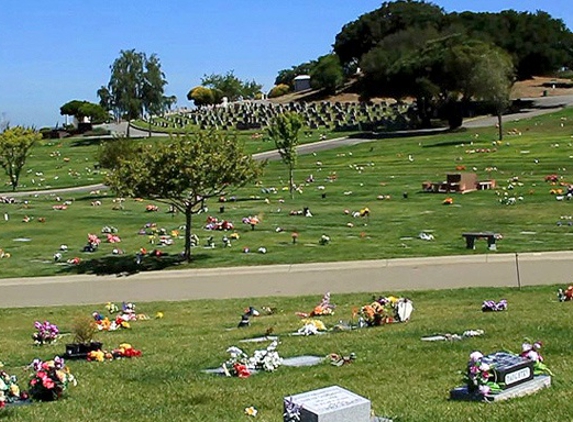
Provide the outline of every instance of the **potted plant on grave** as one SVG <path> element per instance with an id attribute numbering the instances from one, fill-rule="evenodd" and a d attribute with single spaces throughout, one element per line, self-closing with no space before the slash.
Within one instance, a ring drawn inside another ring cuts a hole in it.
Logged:
<path id="1" fill-rule="evenodd" d="M 100 350 L 102 347 L 102 343 L 93 341 L 93 337 L 98 330 L 96 322 L 90 316 L 84 315 L 80 315 L 73 319 L 71 331 L 74 337 L 74 343 L 66 344 L 66 357 L 74 359 L 86 359 L 90 351 Z"/>

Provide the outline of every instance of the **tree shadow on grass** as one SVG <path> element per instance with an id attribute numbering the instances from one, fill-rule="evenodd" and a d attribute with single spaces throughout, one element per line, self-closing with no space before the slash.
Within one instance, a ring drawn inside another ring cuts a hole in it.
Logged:
<path id="1" fill-rule="evenodd" d="M 86 147 L 96 145 L 100 145 L 104 140 L 104 139 L 97 137 L 98 138 L 93 138 L 89 137 L 91 138 L 79 138 L 71 142 L 70 145 L 72 147 Z"/>
<path id="2" fill-rule="evenodd" d="M 120 256 L 108 256 L 90 259 L 81 261 L 79 264 L 62 267 L 59 273 L 72 274 L 113 275 L 122 276 L 129 276 L 140 272 L 164 270 L 165 269 L 186 264 L 186 261 L 179 255 L 164 255 L 159 257 L 151 256 L 145 256 L 138 265 L 135 255 L 122 255 Z M 208 254 L 197 254 L 192 256 L 192 263 L 210 258 Z"/>
<path id="3" fill-rule="evenodd" d="M 457 146 L 466 144 L 470 145 L 468 140 L 449 140 L 451 141 L 436 142 L 438 143 L 423 145 L 422 148 L 429 148 L 442 147 Z"/>

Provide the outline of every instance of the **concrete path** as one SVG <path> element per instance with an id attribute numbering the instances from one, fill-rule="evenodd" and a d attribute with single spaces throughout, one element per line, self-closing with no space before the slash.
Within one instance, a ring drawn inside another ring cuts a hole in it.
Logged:
<path id="1" fill-rule="evenodd" d="M 573 270 L 573 251 L 545 253 L 524 253 L 517 257 L 513 254 L 495 254 L 425 258 L 411 258 L 384 260 L 207 269 L 177 270 L 140 273 L 126 277 L 84 275 L 51 277 L 0 279 L 0 307 L 24 307 L 90 304 L 99 304 L 111 301 L 174 301 L 202 299 L 249 298 L 269 296 L 321 295 L 328 290 L 332 293 L 368 292 L 373 294 L 396 293 L 406 290 L 437 289 L 447 289 L 469 287 L 513 287 L 526 286 L 545 284 L 560 284 L 565 286 L 571 282 Z"/>

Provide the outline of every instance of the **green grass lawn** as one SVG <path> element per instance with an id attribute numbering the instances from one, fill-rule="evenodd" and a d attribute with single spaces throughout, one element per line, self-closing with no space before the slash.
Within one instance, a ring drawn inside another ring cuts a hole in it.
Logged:
<path id="1" fill-rule="evenodd" d="M 195 258 L 190 267 L 205 267 L 272 264 L 486 253 L 485 241 L 478 242 L 475 251 L 466 249 L 461 233 L 468 231 L 496 231 L 504 236 L 498 243 L 498 253 L 570 250 L 573 230 L 573 200 L 557 201 L 552 189 L 566 189 L 562 184 L 573 183 L 573 108 L 556 113 L 506 125 L 506 129 L 522 135 L 508 135 L 502 143 L 495 142 L 496 128 L 411 138 L 385 139 L 299 157 L 295 178 L 302 188 L 291 201 L 286 190 L 287 170 L 281 162 L 269 162 L 263 177 L 257 184 L 226 195 L 226 202 L 208 201 L 208 212 L 193 216 L 193 231 L 200 237 L 200 246 L 192 250 Z M 148 223 L 154 223 L 168 233 L 184 224 L 184 216 L 168 214 L 166 205 L 158 204 L 159 212 L 145 212 L 148 201 L 125 200 L 124 209 L 116 210 L 112 193 L 102 191 L 100 195 L 64 195 L 59 203 L 55 196 L 41 195 L 26 199 L 28 204 L 0 205 L 0 247 L 13 257 L 0 260 L 3 277 L 61 274 L 69 273 L 70 269 L 52 259 L 62 243 L 70 247 L 64 258 L 81 257 L 85 262 L 108 257 L 117 246 L 131 254 L 127 261 L 132 262 L 133 254 L 141 248 L 154 249 L 147 236 L 136 234 Z M 441 204 L 448 195 L 422 193 L 422 181 L 442 181 L 447 172 L 455 172 L 459 165 L 476 172 L 480 180 L 493 178 L 497 181 L 498 189 L 451 195 L 454 204 L 448 206 Z M 95 254 L 80 253 L 90 233 L 100 233 L 104 226 L 116 226 L 123 242 L 118 245 L 103 243 Z M 222 248 L 222 237 L 231 233 L 204 230 L 208 215 L 231 221 L 240 237 L 231 248 Z M 172 256 L 183 249 L 183 240 L 176 237 L 174 245 L 162 248 Z M 254 231 L 241 221 L 244 217 L 257 215 L 261 221 Z M 313 218 L 290 215 L 291 211 L 301 211 L 306 207 L 310 208 Z M 365 208 L 370 210 L 369 218 L 352 217 L 352 213 Z M 66 211 L 56 211 L 51 209 L 65 200 L 72 201 Z M 417 238 L 421 232 L 432 233 L 436 240 L 426 242 Z M 556 173 L 561 180 L 555 185 L 545 181 L 545 176 Z M 324 233 L 333 240 L 328 246 L 319 246 L 319 239 Z M 217 248 L 204 249 L 208 236 L 213 236 Z M 515 205 L 504 205 L 499 201 L 507 197 L 516 197 Z M 290 235 L 295 231 L 300 235 L 295 246 Z M 261 245 L 267 249 L 267 254 L 254 253 Z M 26 215 L 33 219 L 27 223 L 21 222 Z M 253 253 L 243 254 L 244 247 L 250 248 Z M 121 267 L 122 262 L 114 261 L 113 268 Z M 101 201 L 101 206 L 90 205 L 97 200 Z M 306 183 L 311 174 L 315 182 Z M 32 239 L 26 242 L 13 239 Z"/>
<path id="2" fill-rule="evenodd" d="M 111 349 L 126 341 L 144 352 L 142 358 L 101 363 L 78 361 L 67 362 L 80 383 L 62 400 L 0 411 L 0 419 L 15 421 L 51 420 L 83 421 L 104 419 L 111 420 L 236 421 L 251 420 L 243 412 L 245 407 L 254 406 L 259 410 L 257 421 L 282 421 L 282 397 L 336 384 L 370 399 L 375 414 L 393 417 L 395 421 L 524 421 L 533 418 L 537 421 L 565 421 L 573 411 L 570 398 L 573 381 L 573 361 L 570 344 L 570 322 L 573 317 L 573 304 L 556 301 L 556 285 L 520 289 L 474 289 L 416 292 L 376 292 L 372 294 L 402 294 L 413 299 L 415 309 L 410 322 L 304 338 L 287 336 L 302 326 L 295 311 L 311 311 L 320 297 L 270 298 L 166 303 L 137 303 L 137 311 L 153 316 L 158 310 L 165 313 L 164 319 L 134 322 L 130 330 L 98 334 L 96 339 Z M 531 396 L 493 404 L 454 402 L 448 400 L 450 389 L 461 384 L 461 374 L 472 351 L 479 350 L 486 354 L 502 350 L 519 351 L 525 338 L 543 341 L 542 354 L 554 375 L 552 387 Z M 97 306 L 17 309 L 0 309 L 0 359 L 5 365 L 4 370 L 19 377 L 21 388 L 26 385 L 29 370 L 23 369 L 34 358 L 48 359 L 64 352 L 64 344 L 72 339 L 64 336 L 57 345 L 33 346 L 31 338 L 34 320 L 48 320 L 67 332 L 75 315 L 106 311 L 103 304 Z M 356 353 L 357 359 L 352 364 L 336 367 L 326 364 L 304 368 L 279 367 L 275 373 L 261 373 L 247 379 L 227 378 L 202 373 L 202 369 L 217 367 L 228 358 L 227 347 L 237 345 L 250 354 L 265 345 L 238 343 L 242 339 L 262 335 L 271 326 L 281 341 L 278 350 L 282 357 Z M 331 299 L 336 306 L 335 315 L 320 318 L 329 327 L 341 320 L 350 320 L 352 309 L 370 303 L 372 297 L 367 294 L 335 295 Z M 469 329 L 483 329 L 486 335 L 457 342 L 422 342 L 419 337 L 436 333 L 459 333 Z M 260 310 L 264 306 L 277 308 L 276 314 L 254 318 L 249 328 L 235 329 L 243 309 L 250 305 Z M 481 313 L 481 302 L 486 299 L 499 300 L 508 299 L 508 312 Z"/>
<path id="3" fill-rule="evenodd" d="M 101 183 L 106 170 L 100 170 L 97 165 L 96 156 L 101 143 L 114 141 L 109 139 L 73 137 L 73 138 L 42 140 L 33 148 L 20 177 L 18 191 L 24 191 L 74 187 Z M 236 135 L 239 141 L 244 143 L 247 153 L 254 154 L 275 149 L 274 143 L 257 131 L 245 131 L 243 132 L 229 132 Z M 323 134 L 328 139 L 349 135 L 347 133 L 341 134 L 315 130 L 301 135 L 300 143 L 304 144 L 318 141 Z M 7 176 L 1 171 L 0 176 L 0 195 L 10 195 L 11 186 Z M 133 142 L 152 144 L 159 142 L 168 142 L 169 136 L 164 137 L 142 138 L 134 138 Z"/>

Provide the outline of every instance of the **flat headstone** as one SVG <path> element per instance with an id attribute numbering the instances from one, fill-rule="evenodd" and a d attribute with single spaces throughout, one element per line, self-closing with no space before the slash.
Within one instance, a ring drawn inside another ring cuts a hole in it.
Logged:
<path id="1" fill-rule="evenodd" d="M 260 336 L 262 337 L 258 337 L 240 340 L 239 342 L 244 343 L 256 343 L 279 340 L 277 336 Z"/>
<path id="2" fill-rule="evenodd" d="M 306 355 L 302 355 L 283 359 L 282 366 L 293 367 L 302 367 L 318 365 L 324 361 L 324 357 Z M 224 369 L 220 366 L 221 367 L 203 369 L 202 372 L 205 373 L 219 375 L 225 375 Z M 249 370 L 253 375 L 259 371 L 250 369 Z M 267 337 L 267 339 L 271 339 L 271 337 Z"/>
<path id="3" fill-rule="evenodd" d="M 513 398 L 534 394 L 542 389 L 550 387 L 551 383 L 551 376 L 545 375 L 541 375 L 535 377 L 531 380 L 507 389 L 495 394 L 483 396 L 483 395 L 473 393 L 468 391 L 467 386 L 458 387 L 450 391 L 450 399 L 454 400 L 473 401 L 488 401 L 493 402 L 507 400 Z"/>
<path id="4" fill-rule="evenodd" d="M 295 395 L 291 397 L 284 398 L 300 407 L 300 422 L 371 422 L 371 401 L 365 398 L 338 386 L 332 386 L 325 388 L 311 391 Z"/>
<path id="5" fill-rule="evenodd" d="M 293 367 L 297 367 L 312 366 L 320 364 L 324 361 L 324 357 L 305 355 L 297 356 L 283 359 L 283 366 Z"/>
<path id="6" fill-rule="evenodd" d="M 11 402 L 6 402 L 5 404 L 6 408 L 14 407 L 23 406 L 29 405 L 33 403 L 32 400 L 28 399 L 26 400 L 18 400 Z"/>
<path id="7" fill-rule="evenodd" d="M 307 334 L 302 332 L 296 332 L 288 334 L 291 336 L 304 336 L 304 337 L 316 335 L 323 335 L 328 333 L 324 331 L 316 331 L 316 332 L 311 334 Z"/>

